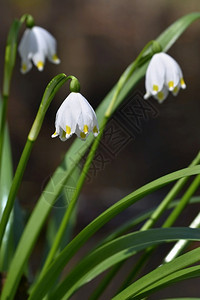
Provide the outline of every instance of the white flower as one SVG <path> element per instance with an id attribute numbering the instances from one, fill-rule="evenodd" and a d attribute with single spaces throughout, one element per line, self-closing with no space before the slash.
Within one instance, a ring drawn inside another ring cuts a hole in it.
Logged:
<path id="1" fill-rule="evenodd" d="M 80 138 L 84 140 L 89 133 L 89 132 L 93 132 L 95 137 L 98 135 L 99 131 L 96 115 L 93 109 L 86 99 L 79 93 L 71 92 L 68 96 L 63 102 L 58 110 L 56 115 L 55 128 L 56 128 L 55 132 L 52 136 L 53 138 L 59 136 L 62 141 L 65 141 L 72 136 L 73 132 Z"/>
<path id="2" fill-rule="evenodd" d="M 178 94 L 180 88 L 185 89 L 186 87 L 181 69 L 177 62 L 170 56 L 163 52 L 159 52 L 161 53 L 154 54 L 151 60 L 147 69 L 146 76 L 145 85 L 146 89 L 146 93 L 144 96 L 145 100 L 151 96 L 157 99 L 160 103 L 164 101 L 170 90 L 174 96 Z"/>
<path id="3" fill-rule="evenodd" d="M 24 73 L 28 72 L 32 67 L 32 63 L 31 60 L 32 60 L 34 64 L 38 69 L 40 71 L 42 71 L 44 67 L 46 57 L 52 62 L 56 64 L 60 63 L 60 61 L 56 54 L 56 41 L 54 37 L 46 30 L 42 28 L 37 26 L 33 26 L 32 28 L 27 28 L 24 33 L 20 42 L 18 49 L 21 59 L 21 72 Z"/>

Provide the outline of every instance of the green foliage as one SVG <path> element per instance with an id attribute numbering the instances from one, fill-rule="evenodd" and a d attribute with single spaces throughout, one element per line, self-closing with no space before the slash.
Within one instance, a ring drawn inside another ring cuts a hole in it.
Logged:
<path id="1" fill-rule="evenodd" d="M 89 224 L 78 234 L 71 239 L 71 233 L 75 218 L 74 207 L 84 181 L 86 174 L 80 173 L 78 164 L 91 145 L 96 151 L 101 135 L 93 142 L 94 138 L 90 135 L 84 145 L 81 140 L 76 139 L 66 154 L 63 161 L 55 171 L 41 195 L 24 229 L 15 252 L 12 233 L 13 223 L 13 215 L 10 215 L 33 144 L 39 134 L 45 114 L 54 96 L 67 79 L 76 77 L 60 74 L 53 78 L 46 89 L 40 105 L 38 113 L 28 136 L 27 143 L 25 147 L 12 183 L 12 163 L 7 130 L 4 138 L 5 116 L 11 76 L 15 61 L 18 35 L 21 24 L 26 20 L 27 14 L 20 21 L 15 20 L 11 27 L 6 46 L 4 84 L 3 90 L 4 96 L 3 101 L 4 105 L 1 122 L 1 146 L 3 150 L 0 178 L 0 211 L 2 215 L 5 197 L 9 209 L 5 209 L 0 224 L 0 237 L 4 236 L 0 256 L 0 266 L 3 271 L 9 269 L 1 296 L 1 300 L 14 299 L 20 281 L 38 237 L 48 217 L 58 198 L 62 195 L 67 208 L 70 213 L 68 221 L 63 228 L 63 232 L 67 237 L 64 245 L 62 239 L 55 239 L 59 244 L 55 246 L 54 236 L 61 227 L 61 221 L 65 218 L 63 213 L 57 214 L 50 220 L 47 231 L 49 247 L 57 251 L 53 261 L 51 260 L 39 273 L 38 279 L 31 286 L 29 300 L 36 300 L 41 299 L 48 295 L 48 299 L 68 299 L 82 286 L 113 266 L 111 271 L 93 295 L 95 300 L 119 269 L 121 263 L 138 252 L 159 244 L 184 239 L 190 241 L 200 241 L 200 230 L 188 228 L 162 228 L 148 230 L 166 209 L 170 202 L 191 176 L 200 174 L 199 154 L 189 167 L 161 177 L 149 183 L 134 191 L 107 209 Z M 170 262 L 159 267 L 134 282 L 120 292 L 112 299 L 142 299 L 162 288 L 182 280 L 200 276 L 200 265 L 191 266 L 199 261 L 200 247 L 188 252 Z M 69 271 L 62 281 L 58 281 L 61 273 L 69 261 L 77 252 L 96 232 L 117 215 L 147 195 L 177 180 L 180 180 L 170 194 L 155 211 L 145 213 L 126 224 L 124 224 L 99 244 Z M 152 40 L 144 48 L 132 64 L 128 66 L 116 84 L 100 104 L 96 111 L 102 134 L 107 121 L 145 74 L 149 61 L 152 56 Z M 200 13 L 192 13 L 181 18 L 164 31 L 156 40 L 157 49 L 168 50 L 188 27 L 196 20 L 200 18 Z M 186 192 L 179 213 L 183 209 L 199 185 L 199 175 Z M 144 227 L 138 232 L 125 233 L 147 218 L 150 218 Z M 71 195 L 66 194 L 68 187 L 72 187 L 76 191 Z M 77 88 L 80 84 L 75 82 Z M 74 199 L 74 205 L 70 206 Z M 178 213 L 173 220 L 177 219 Z"/>

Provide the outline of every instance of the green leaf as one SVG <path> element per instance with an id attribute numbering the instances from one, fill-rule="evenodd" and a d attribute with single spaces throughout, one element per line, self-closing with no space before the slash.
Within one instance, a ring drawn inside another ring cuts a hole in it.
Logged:
<path id="1" fill-rule="evenodd" d="M 166 264 L 159 267 L 136 281 L 113 298 L 113 300 L 130 299 L 142 299 L 142 293 L 147 289 L 152 289 L 150 288 L 159 284 L 160 281 L 163 284 L 164 281 L 166 285 L 165 279 L 168 275 L 168 281 L 174 280 L 176 279 L 172 277 L 174 273 L 182 270 L 188 266 L 193 264 L 199 261 L 200 253 L 200 247 L 187 253 L 181 256 Z M 184 271 L 177 274 L 180 276 L 184 276 Z M 186 274 L 187 273 L 187 269 L 186 268 L 185 273 Z M 198 271 L 198 277 L 199 275 L 199 269 Z M 192 277 L 192 274 L 188 275 Z M 138 295 L 141 294 L 141 297 Z M 197 267 L 200 268 L 200 266 Z"/>
<path id="2" fill-rule="evenodd" d="M 50 211 L 63 187 L 63 186 L 67 186 L 67 182 L 74 169 L 77 167 L 80 160 L 91 144 L 93 140 L 92 136 L 89 136 L 87 140 L 84 144 L 79 140 L 77 138 L 68 151 L 61 166 L 58 167 L 42 194 L 30 218 L 22 237 L 12 263 L 4 288 L 2 299 L 5 299 L 6 295 L 9 295 L 12 300 L 23 272 L 23 268 L 31 253 L 33 247 L 41 229 Z M 199 12 L 194 14 L 190 14 L 178 20 L 163 33 L 159 38 L 162 45 L 163 49 L 168 49 L 189 25 L 194 21 L 200 17 Z M 148 63 L 145 63 L 144 65 L 136 70 L 127 82 L 120 93 L 115 106 L 115 110 L 121 104 L 128 94 L 145 74 L 146 68 Z M 100 124 L 102 122 L 105 112 L 108 107 L 116 88 L 116 85 L 105 98 L 97 109 L 97 116 Z M 176 30 L 172 31 L 173 25 Z M 63 178 L 59 182 L 58 178 Z M 93 234 L 96 230 L 94 227 Z M 92 235 L 91 233 L 88 238 Z"/>
<path id="3" fill-rule="evenodd" d="M 150 217 L 153 211 L 154 212 L 156 208 L 155 206 L 154 208 L 149 210 L 142 213 L 138 216 L 136 216 L 133 218 L 127 221 L 118 227 L 114 230 L 113 230 L 111 234 L 110 234 L 100 242 L 100 246 L 101 245 L 118 237 L 132 229 L 137 225 L 141 223 Z M 169 204 L 171 205 L 169 205 L 167 208 L 168 209 L 174 208 L 179 203 L 180 199 L 178 199 Z M 199 203 L 200 201 L 200 197 L 192 197 L 189 202 L 190 204 Z"/>
<path id="4" fill-rule="evenodd" d="M 2 166 L 0 172 L 0 217 L 2 216 L 4 209 L 6 205 L 9 192 L 12 180 L 12 162 L 10 144 L 9 140 L 8 131 L 6 127 L 5 131 L 3 147 L 2 160 Z M 2 243 L 0 255 L 0 270 L 5 272 L 8 268 L 11 259 L 14 253 L 14 242 L 12 233 L 13 225 L 13 215 L 11 215 L 7 224 L 6 230 Z M 0 102 L 0 108 L 1 108 L 2 102 Z"/>
<path id="5" fill-rule="evenodd" d="M 117 228 L 110 234 L 99 243 L 100 246 L 106 243 L 107 242 L 112 240 L 124 234 L 133 229 L 135 225 L 139 224 L 143 221 L 147 219 L 151 215 L 154 210 L 155 212 L 155 208 L 152 209 L 147 211 L 146 211 L 138 216 L 136 216 L 133 218 L 129 220 Z M 101 294 L 105 291 L 107 287 L 113 279 L 114 277 L 123 265 L 125 261 L 114 266 L 102 279 L 98 285 L 92 293 L 92 295 L 88 298 L 91 300 L 95 300 L 99 298 Z M 199 203 L 200 201 L 200 197 L 192 197 L 190 200 L 189 204 Z M 166 209 L 170 209 L 173 208 L 177 205 L 180 200 L 181 199 L 179 199 L 170 203 L 169 207 Z"/>
<path id="6" fill-rule="evenodd" d="M 200 298 L 186 297 L 187 298 L 183 297 L 185 298 L 166 298 L 162 300 L 200 300 Z"/>
<path id="7" fill-rule="evenodd" d="M 36 295 L 43 293 L 45 294 L 49 287 L 56 279 L 60 273 L 67 263 L 80 247 L 98 230 L 105 224 L 118 214 L 145 196 L 154 191 L 166 185 L 166 184 L 178 179 L 184 176 L 190 176 L 195 171 L 200 172 L 200 166 L 195 166 L 169 174 L 158 179 L 140 188 L 134 192 L 130 194 L 109 208 L 105 211 L 99 216 L 95 219 L 78 234 L 65 248 L 57 257 L 48 269 L 44 275 L 36 285 L 35 289 Z M 15 270 L 19 269 L 18 268 L 17 263 L 15 266 Z"/>
<path id="8" fill-rule="evenodd" d="M 174 23 L 157 38 L 157 40 L 160 44 L 162 47 L 163 51 L 168 51 L 169 49 L 176 41 L 180 36 L 194 21 L 199 19 L 200 17 L 200 13 L 198 12 L 194 12 L 184 16 L 178 20 Z"/>
<path id="9" fill-rule="evenodd" d="M 103 272 L 114 265 L 124 260 L 133 255 L 139 251 L 147 248 L 150 246 L 156 245 L 163 242 L 172 241 L 182 239 L 196 240 L 200 240 L 200 229 L 194 230 L 190 228 L 167 228 L 163 229 L 153 229 L 141 232 L 136 232 L 123 236 L 108 243 L 97 249 L 83 259 L 81 261 L 65 278 L 55 291 L 48 299 L 69 299 L 75 291 L 83 285 L 90 281 Z M 31 298 L 29 299 L 36 299 L 36 296 Z M 39 299 L 39 294 L 37 296 Z"/>
<path id="10" fill-rule="evenodd" d="M 145 297 L 150 295 L 155 292 L 168 286 L 184 280 L 192 279 L 193 278 L 200 277 L 200 265 L 188 268 L 184 268 L 183 270 L 175 271 L 174 273 L 167 276 L 153 284 L 142 292 L 133 298 L 135 300 L 143 299 Z"/>

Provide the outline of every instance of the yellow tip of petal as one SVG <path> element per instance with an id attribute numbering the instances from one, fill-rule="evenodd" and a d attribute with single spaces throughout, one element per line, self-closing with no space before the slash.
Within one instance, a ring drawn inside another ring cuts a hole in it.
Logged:
<path id="1" fill-rule="evenodd" d="M 62 135 L 63 140 L 66 136 L 66 133 L 63 129 L 62 134 Z"/>
<path id="2" fill-rule="evenodd" d="M 178 86 L 176 86 L 173 90 L 173 94 L 176 94 L 178 91 Z"/>
<path id="3" fill-rule="evenodd" d="M 71 131 L 71 128 L 68 126 L 66 126 L 66 134 L 69 135 L 70 135 Z"/>
<path id="4" fill-rule="evenodd" d="M 94 134 L 98 134 L 99 132 L 97 126 L 94 126 L 93 131 Z"/>
<path id="5" fill-rule="evenodd" d="M 88 126 L 86 125 L 84 125 L 83 131 L 86 135 L 88 132 Z"/>
<path id="6" fill-rule="evenodd" d="M 86 134 L 83 132 L 81 132 L 80 135 L 81 138 L 84 139 L 86 138 Z"/>
<path id="7" fill-rule="evenodd" d="M 182 88 L 186 88 L 186 86 L 185 82 L 183 78 L 181 78 L 180 83 L 180 84 Z"/>
<path id="8" fill-rule="evenodd" d="M 56 63 L 60 63 L 60 60 L 56 54 L 55 53 L 52 57 L 52 60 Z"/>
<path id="9" fill-rule="evenodd" d="M 158 85 L 153 85 L 153 91 L 158 92 L 159 88 Z"/>
<path id="10" fill-rule="evenodd" d="M 24 62 L 21 67 L 22 72 L 26 72 L 27 70 L 27 66 Z"/>
<path id="11" fill-rule="evenodd" d="M 37 67 L 39 70 L 43 70 L 44 64 L 42 61 L 40 61 L 37 63 Z"/>
<path id="12" fill-rule="evenodd" d="M 163 92 L 159 92 L 157 95 L 159 101 L 162 102 L 164 100 L 164 96 Z"/>
<path id="13" fill-rule="evenodd" d="M 171 92 L 174 88 L 174 82 L 173 81 L 169 81 L 168 84 L 169 89 Z"/>
<path id="14" fill-rule="evenodd" d="M 59 136 L 58 135 L 56 131 L 55 130 L 54 134 L 51 135 L 52 138 Z"/>

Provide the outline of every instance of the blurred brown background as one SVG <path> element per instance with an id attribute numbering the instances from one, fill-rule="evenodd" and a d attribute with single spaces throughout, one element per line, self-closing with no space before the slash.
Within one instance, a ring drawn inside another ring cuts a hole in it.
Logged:
<path id="1" fill-rule="evenodd" d="M 81 92 L 95 108 L 110 90 L 126 67 L 130 64 L 148 41 L 155 38 L 174 21 L 185 14 L 200 10 L 200 2 L 196 0 L 155 0 L 151 1 L 143 0 L 95 0 L 71 0 L 67 1 L 43 0 L 1 0 L 0 21 L 0 64 L 3 66 L 5 41 L 11 23 L 15 17 L 20 17 L 25 13 L 29 13 L 34 16 L 36 24 L 45 28 L 56 37 L 58 45 L 58 55 L 61 60 L 61 64 L 56 66 L 47 61 L 43 72 L 38 72 L 35 67 L 25 76 L 20 73 L 20 61 L 18 56 L 13 78 L 9 106 L 8 116 L 13 152 L 13 160 L 16 167 L 28 133 L 47 83 L 57 74 L 62 72 L 75 75 L 79 78 L 82 88 Z M 180 63 L 187 86 L 186 91 L 181 91 L 176 99 L 171 96 L 160 106 L 154 99 L 150 100 L 157 113 L 155 117 L 141 123 L 140 131 L 108 161 L 86 185 L 80 198 L 78 231 L 104 209 L 138 187 L 160 176 L 187 166 L 199 151 L 200 145 L 199 127 L 200 123 L 199 113 L 200 109 L 199 89 L 200 67 L 200 24 L 197 20 L 182 36 L 168 52 Z M 51 135 L 54 131 L 54 120 L 57 109 L 68 93 L 68 88 L 66 84 L 58 93 L 47 113 L 42 130 L 32 153 L 20 192 L 20 201 L 24 208 L 31 211 L 41 192 L 44 183 L 59 163 L 73 140 L 63 143 L 58 139 L 51 140 Z M 124 214 L 111 226 L 116 226 L 120 221 L 124 221 L 132 215 L 160 201 L 167 190 L 163 190 L 156 194 L 154 199 L 149 198 Z M 195 215 L 192 209 L 188 209 L 181 219 L 178 225 L 188 225 Z M 159 299 L 172 295 L 169 288 L 150 299 Z M 188 295 L 189 296 L 200 296 L 195 280 Z M 176 288 L 174 296 L 187 296 L 183 283 L 180 289 Z M 145 92 L 143 80 L 137 87 L 137 93 L 142 96 Z M 0 70 L 0 78 L 2 79 L 3 67 Z M 109 295 L 101 299 L 109 299 Z"/>

